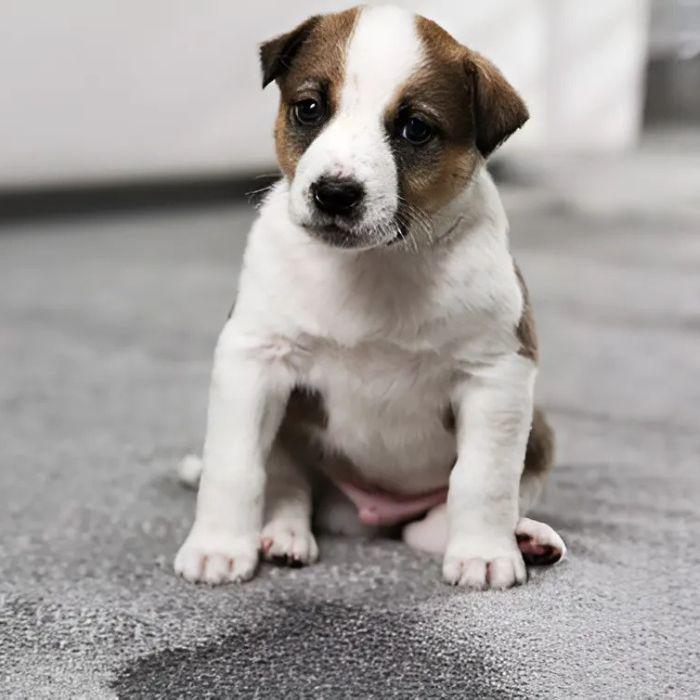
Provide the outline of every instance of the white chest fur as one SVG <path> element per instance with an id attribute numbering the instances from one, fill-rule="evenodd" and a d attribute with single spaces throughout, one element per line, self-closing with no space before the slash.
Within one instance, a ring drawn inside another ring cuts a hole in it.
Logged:
<path id="1" fill-rule="evenodd" d="M 284 363 L 295 376 L 295 383 L 309 386 L 322 394 L 329 420 L 323 441 L 348 456 L 365 478 L 390 490 L 416 493 L 445 485 L 455 457 L 455 438 L 444 424 L 455 382 L 474 366 L 500 353 L 514 350 L 514 332 L 523 306 L 506 241 L 505 218 L 491 180 L 485 175 L 474 185 L 480 190 L 469 198 L 480 205 L 470 211 L 461 227 L 451 239 L 421 252 L 383 250 L 360 253 L 335 250 L 313 240 L 289 221 L 286 210 L 286 187 L 282 183 L 266 203 L 248 244 L 235 316 L 238 327 L 246 328 L 251 344 L 272 363 Z"/>
<path id="2" fill-rule="evenodd" d="M 307 380 L 323 397 L 328 423 L 322 437 L 324 443 L 331 451 L 336 450 L 348 457 L 362 479 L 394 492 L 420 493 L 445 485 L 456 452 L 454 436 L 446 427 L 446 416 L 449 408 L 453 369 L 452 360 L 432 352 L 410 352 L 380 341 L 376 341 L 351 348 L 343 348 L 320 342 L 315 349 Z"/>

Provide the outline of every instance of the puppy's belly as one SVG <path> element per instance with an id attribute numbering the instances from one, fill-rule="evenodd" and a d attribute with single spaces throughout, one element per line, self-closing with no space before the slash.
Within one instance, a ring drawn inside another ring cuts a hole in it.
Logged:
<path id="1" fill-rule="evenodd" d="M 315 364 L 314 383 L 322 397 L 327 418 L 325 429 L 317 433 L 327 456 L 320 467 L 332 478 L 352 481 L 398 494 L 421 494 L 447 485 L 456 454 L 455 435 L 450 423 L 451 413 L 449 399 L 451 373 L 448 367 L 440 365 L 433 357 L 398 357 L 377 352 L 361 355 L 327 356 Z"/>

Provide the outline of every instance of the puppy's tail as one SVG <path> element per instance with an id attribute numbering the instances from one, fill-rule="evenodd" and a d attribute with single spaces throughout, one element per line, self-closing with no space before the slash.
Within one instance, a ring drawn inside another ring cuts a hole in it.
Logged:
<path id="1" fill-rule="evenodd" d="M 181 460 L 177 467 L 177 476 L 181 484 L 189 488 L 196 489 L 198 486 L 203 467 L 202 459 L 197 455 L 189 454 Z"/>

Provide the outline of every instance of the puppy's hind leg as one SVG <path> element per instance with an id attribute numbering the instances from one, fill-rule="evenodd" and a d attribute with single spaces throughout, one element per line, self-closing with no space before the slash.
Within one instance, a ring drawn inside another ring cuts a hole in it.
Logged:
<path id="1" fill-rule="evenodd" d="M 522 517 L 540 496 L 548 472 L 553 464 L 553 434 L 541 411 L 535 408 L 532 426 L 527 445 L 524 467 L 520 482 L 519 501 L 519 512 Z M 402 537 L 407 544 L 415 549 L 432 553 L 444 553 L 447 545 L 448 530 L 446 505 L 442 504 L 431 509 L 424 518 L 407 524 L 403 530 Z M 531 548 L 528 538 L 529 533 L 534 535 L 534 528 L 530 525 L 537 522 L 526 518 L 521 518 L 516 529 L 516 538 L 523 543 L 520 548 L 527 563 L 528 555 L 526 549 L 534 551 L 534 541 Z M 525 528 L 521 528 L 522 521 L 527 521 Z M 538 529 L 538 534 L 544 534 L 544 530 Z M 536 524 L 548 527 L 540 522 Z"/>
<path id="2" fill-rule="evenodd" d="M 301 465 L 297 464 L 279 439 L 275 443 L 268 458 L 264 525 L 261 535 L 261 549 L 263 557 L 268 560 L 293 566 L 300 566 L 315 562 L 318 558 L 318 547 L 311 529 L 312 505 L 312 489 L 309 475 Z"/>
<path id="3" fill-rule="evenodd" d="M 535 408 L 531 431 L 528 440 L 523 473 L 521 477 L 519 503 L 520 519 L 516 528 L 516 538 L 524 559 L 529 565 L 543 565 L 554 564 L 566 557 L 566 547 L 562 539 L 556 531 L 548 525 L 524 516 L 539 499 L 549 472 L 554 467 L 554 434 L 541 409 Z"/>
<path id="4" fill-rule="evenodd" d="M 547 565 L 557 563 L 566 557 L 566 546 L 559 534 L 547 524 L 527 517 L 521 517 L 516 527 L 515 534 L 517 542 L 526 563 L 530 565 Z M 432 509 L 423 519 L 409 523 L 403 529 L 402 538 L 409 546 L 416 550 L 439 554 L 444 552 L 447 544 L 447 517 L 445 505 L 439 505 Z"/>
<path id="5" fill-rule="evenodd" d="M 555 447 L 553 430 L 547 422 L 543 412 L 538 406 L 534 408 L 532 425 L 527 444 L 523 470 L 520 481 L 519 502 L 519 511 L 521 516 L 525 515 L 538 500 L 543 490 L 548 474 L 554 466 Z"/>
<path id="6" fill-rule="evenodd" d="M 438 554 L 444 553 L 447 545 L 448 529 L 446 503 L 433 507 L 422 519 L 407 523 L 402 532 L 402 538 L 411 548 L 421 551 Z"/>
<path id="7" fill-rule="evenodd" d="M 528 441 L 524 468 L 520 483 L 519 507 L 521 517 L 516 527 L 515 536 L 525 562 L 531 565 L 542 565 L 553 564 L 566 558 L 566 546 L 557 532 L 547 524 L 523 516 L 537 500 L 542 492 L 545 480 L 554 463 L 554 441 L 553 432 L 547 423 L 541 410 L 536 408 L 534 413 L 532 427 Z M 435 553 L 444 553 L 447 541 L 447 515 L 445 505 L 439 505 L 429 511 L 423 519 L 409 523 L 404 528 L 402 537 L 407 544 L 417 550 Z"/>

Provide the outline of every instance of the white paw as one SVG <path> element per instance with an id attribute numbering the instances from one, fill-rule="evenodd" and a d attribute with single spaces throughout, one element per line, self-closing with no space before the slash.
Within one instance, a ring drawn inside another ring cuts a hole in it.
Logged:
<path id="1" fill-rule="evenodd" d="M 436 554 L 445 552 L 448 538 L 448 526 L 446 510 L 446 504 L 435 506 L 424 518 L 407 524 L 402 531 L 402 539 L 412 548 L 418 550 Z"/>
<path id="2" fill-rule="evenodd" d="M 518 545 L 525 560 L 529 565 L 549 565 L 557 563 L 566 558 L 567 549 L 563 540 L 557 532 L 548 524 L 524 517 L 519 520 L 515 533 Z"/>
<path id="3" fill-rule="evenodd" d="M 211 584 L 249 580 L 255 572 L 258 561 L 258 539 L 254 537 L 233 537 L 227 533 L 199 528 L 195 525 L 175 557 L 174 567 L 176 573 L 191 582 L 201 582 Z"/>
<path id="4" fill-rule="evenodd" d="M 264 527 L 261 536 L 260 546 L 265 559 L 298 566 L 314 563 L 318 558 L 318 545 L 307 523 L 287 520 L 273 520 Z"/>
<path id="5" fill-rule="evenodd" d="M 491 588 L 501 590 L 526 582 L 527 573 L 524 561 L 514 537 L 498 539 L 494 538 L 454 538 L 449 542 L 443 562 L 443 578 L 448 583 L 480 590 Z"/>

